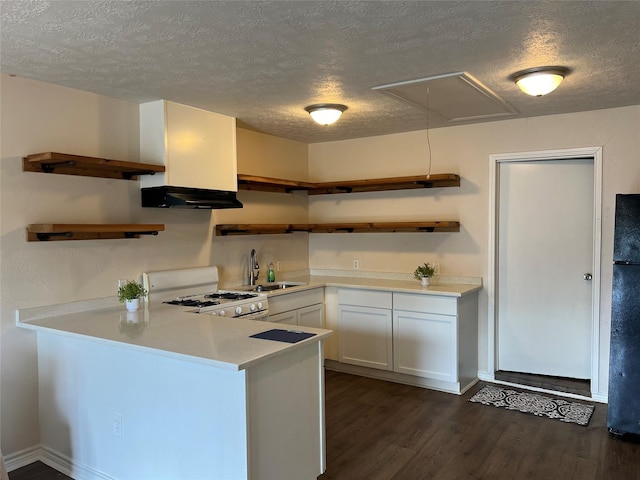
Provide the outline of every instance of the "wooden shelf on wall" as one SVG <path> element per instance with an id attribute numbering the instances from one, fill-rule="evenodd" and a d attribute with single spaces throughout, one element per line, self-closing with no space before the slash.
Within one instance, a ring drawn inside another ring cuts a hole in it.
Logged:
<path id="1" fill-rule="evenodd" d="M 238 174 L 237 177 L 238 188 L 244 190 L 263 191 L 281 193 L 289 193 L 293 191 L 304 190 L 308 190 L 313 187 L 314 184 L 303 182 L 250 175 Z"/>
<path id="2" fill-rule="evenodd" d="M 273 178 L 238 174 L 238 189 L 285 193 L 298 190 L 306 190 L 311 195 L 366 192 L 447 187 L 460 187 L 460 176 L 455 174 L 439 174 L 373 179 L 314 183 L 285 180 Z"/>
<path id="3" fill-rule="evenodd" d="M 165 171 L 165 167 L 161 165 L 146 164 L 67 154 L 52 152 L 47 152 L 27 156 L 23 158 L 23 171 L 95 177 L 131 180 L 137 180 L 139 175 L 151 175 Z"/>
<path id="4" fill-rule="evenodd" d="M 42 241 L 79 240 L 111 239 L 138 238 L 142 235 L 157 235 L 160 231 L 164 231 L 165 227 L 163 224 L 31 224 L 27 226 L 27 242 Z"/>
<path id="5" fill-rule="evenodd" d="M 435 174 L 427 177 L 427 175 L 375 179 L 316 183 L 309 191 L 309 195 L 350 193 L 386 191 L 391 190 L 421 189 L 425 188 L 448 187 L 460 187 L 460 176 L 453 174 Z"/>
<path id="6" fill-rule="evenodd" d="M 460 232 L 460 223 L 456 221 L 439 221 L 435 222 L 384 222 L 350 223 L 304 224 L 222 224 L 216 226 L 216 236 L 241 235 L 280 234 L 297 232 L 318 233 L 364 233 L 387 232 Z"/>

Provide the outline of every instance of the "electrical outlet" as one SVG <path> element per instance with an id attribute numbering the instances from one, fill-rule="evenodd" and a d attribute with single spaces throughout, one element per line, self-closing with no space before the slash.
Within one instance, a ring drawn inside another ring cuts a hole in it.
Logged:
<path id="1" fill-rule="evenodd" d="M 353 262 L 353 269 L 355 270 L 359 270 L 360 266 L 359 259 L 354 259 Z"/>
<path id="2" fill-rule="evenodd" d="M 117 437 L 122 437 L 123 418 L 121 414 L 114 413 L 112 417 L 113 423 L 113 434 Z"/>
<path id="3" fill-rule="evenodd" d="M 276 264 L 276 271 L 281 272 L 282 270 L 282 263 L 281 261 L 277 261 Z"/>
<path id="4" fill-rule="evenodd" d="M 434 268 L 435 275 L 440 275 L 440 264 L 435 262 L 433 266 Z"/>

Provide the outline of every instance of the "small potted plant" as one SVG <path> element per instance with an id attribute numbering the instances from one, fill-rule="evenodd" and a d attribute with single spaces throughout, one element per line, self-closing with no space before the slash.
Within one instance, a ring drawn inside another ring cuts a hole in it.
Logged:
<path id="1" fill-rule="evenodd" d="M 414 276 L 416 279 L 421 281 L 421 286 L 428 286 L 430 283 L 430 279 L 435 273 L 435 268 L 427 262 L 420 266 L 418 266 L 414 272 Z"/>
<path id="2" fill-rule="evenodd" d="M 120 302 L 125 304 L 128 311 L 136 311 L 139 307 L 139 299 L 145 297 L 148 293 L 142 284 L 132 280 L 128 280 L 125 282 L 120 284 L 118 291 L 118 298 Z"/>

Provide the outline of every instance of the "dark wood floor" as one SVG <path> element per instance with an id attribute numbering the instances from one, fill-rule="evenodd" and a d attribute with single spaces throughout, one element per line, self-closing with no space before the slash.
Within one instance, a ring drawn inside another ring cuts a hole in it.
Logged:
<path id="1" fill-rule="evenodd" d="M 459 396 L 340 373 L 326 371 L 326 386 L 327 470 L 318 480 L 419 480 L 430 479 L 462 480 L 466 479 L 509 480 L 517 479 L 540 480 L 560 479 L 567 480 L 640 480 L 640 444 L 622 441 L 609 435 L 606 429 L 606 405 L 597 404 L 588 428 L 469 402 L 469 397 L 485 384 L 477 385 L 463 396 Z M 40 463 L 10 472 L 10 480 L 59 480 L 68 479 Z"/>
<path id="2" fill-rule="evenodd" d="M 640 444 L 624 442 L 611 436 L 606 429 L 606 405 L 596 404 L 594 415 L 586 427 L 468 402 L 469 398 L 485 384 L 478 384 L 463 396 L 459 396 L 333 372 L 327 372 L 326 412 L 327 444 L 327 470 L 320 480 L 353 480 L 484 479 L 499 480 L 528 479 L 532 480 L 567 479 L 586 480 L 593 479 L 640 480 Z"/>
<path id="3" fill-rule="evenodd" d="M 69 480 L 71 478 L 61 473 L 41 462 L 36 462 L 15 470 L 9 473 L 9 480 Z"/>

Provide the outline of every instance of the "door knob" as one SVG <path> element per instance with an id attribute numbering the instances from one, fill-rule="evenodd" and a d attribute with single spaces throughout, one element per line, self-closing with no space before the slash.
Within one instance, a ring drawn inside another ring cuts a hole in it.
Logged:
<path id="1" fill-rule="evenodd" d="M 583 276 L 584 280 L 588 280 L 588 281 L 592 280 L 592 274 L 590 273 L 585 273 Z"/>

